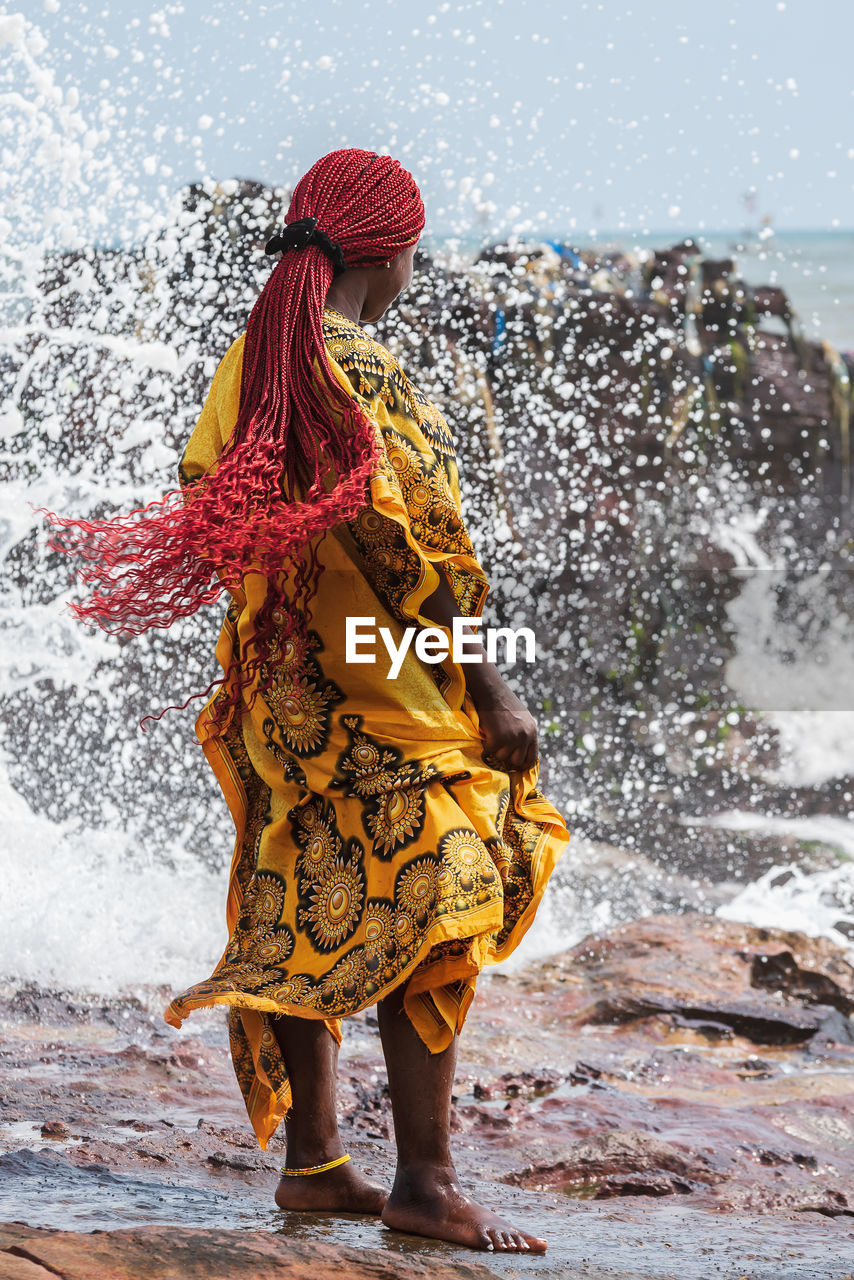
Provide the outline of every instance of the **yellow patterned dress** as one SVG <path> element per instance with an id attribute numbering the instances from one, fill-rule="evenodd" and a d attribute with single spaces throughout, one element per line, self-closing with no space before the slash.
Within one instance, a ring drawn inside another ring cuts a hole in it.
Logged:
<path id="1" fill-rule="evenodd" d="M 251 1122 L 263 1148 L 291 1106 L 290 1088 L 271 1018 L 280 1013 L 322 1019 L 340 1041 L 342 1017 L 367 1008 L 404 983 L 404 1010 L 431 1052 L 443 1050 L 463 1025 L 481 968 L 509 956 L 531 923 L 551 872 L 570 838 L 563 819 L 537 788 L 538 768 L 507 775 L 482 760 L 476 708 L 466 690 L 463 666 L 448 657 L 438 664 L 423 662 L 410 646 L 397 678 L 388 678 L 390 660 L 384 643 L 374 644 L 375 662 L 346 662 L 346 619 L 357 616 L 389 629 L 398 646 L 406 626 L 436 626 L 420 609 L 437 586 L 441 564 L 463 616 L 479 616 L 489 587 L 462 520 L 454 445 L 444 418 L 407 377 L 397 360 L 355 323 L 327 307 L 323 327 L 333 373 L 374 423 L 386 450 L 370 486 L 370 506 L 314 543 L 323 571 L 311 610 L 305 683 L 297 688 L 291 674 L 297 653 L 291 641 L 274 648 L 274 683 L 219 737 L 213 731 L 214 695 L 199 717 L 196 729 L 237 826 L 227 903 L 228 944 L 210 979 L 185 990 L 164 1015 L 176 1027 L 195 1007 L 228 1004 L 231 1053 Z M 239 338 L 222 360 L 181 464 L 182 483 L 191 482 L 213 466 L 238 417 L 243 338 Z M 267 580 L 251 574 L 229 605 L 216 651 L 223 669 L 253 634 L 253 619 L 266 594 Z"/>

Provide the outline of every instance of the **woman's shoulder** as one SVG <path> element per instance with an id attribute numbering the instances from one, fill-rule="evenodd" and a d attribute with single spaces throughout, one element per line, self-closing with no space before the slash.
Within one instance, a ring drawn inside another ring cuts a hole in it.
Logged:
<path id="1" fill-rule="evenodd" d="M 397 358 L 356 323 L 330 308 L 326 308 L 322 319 L 328 355 L 345 373 L 354 392 L 363 398 L 380 400 L 384 403 L 392 420 L 409 421 L 417 425 L 432 448 L 439 453 L 453 457 L 455 452 L 451 433 L 441 412 L 409 378 Z"/>
<path id="2" fill-rule="evenodd" d="M 404 380 L 405 376 L 398 362 L 387 349 L 368 334 L 360 325 L 332 308 L 326 307 L 323 314 L 323 331 L 328 354 L 348 375 L 358 394 L 368 395 L 373 391 L 378 394 L 394 379 Z"/>

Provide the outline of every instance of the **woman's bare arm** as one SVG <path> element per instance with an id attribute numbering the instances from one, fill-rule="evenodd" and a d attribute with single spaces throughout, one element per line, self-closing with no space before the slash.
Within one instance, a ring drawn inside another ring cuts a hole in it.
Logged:
<path id="1" fill-rule="evenodd" d="M 486 762 L 508 772 L 528 769 L 538 759 L 537 728 L 534 719 L 506 683 L 494 665 L 487 660 L 486 652 L 477 636 L 476 630 L 472 629 L 467 644 L 468 653 L 480 655 L 481 662 L 467 663 L 464 668 L 467 687 L 477 710 L 483 742 L 483 757 Z M 440 587 L 422 604 L 422 614 L 451 630 L 454 618 L 460 616 L 456 600 L 441 567 L 437 566 L 440 573 Z"/>

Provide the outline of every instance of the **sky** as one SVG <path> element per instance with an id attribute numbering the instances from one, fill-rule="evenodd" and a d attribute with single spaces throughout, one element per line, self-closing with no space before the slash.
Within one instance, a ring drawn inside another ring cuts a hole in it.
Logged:
<path id="1" fill-rule="evenodd" d="M 582 239 L 594 231 L 740 230 L 767 215 L 777 229 L 854 227 L 854 58 L 854 7 L 849 0 L 720 0 L 707 5 L 674 0 L 426 0 L 191 0 L 163 4 L 114 0 L 29 0 L 16 8 L 39 34 L 37 59 L 85 122 L 99 158 L 89 196 L 116 226 L 133 211 L 157 209 L 184 183 L 203 177 L 249 177 L 288 187 L 323 153 L 345 145 L 391 152 L 414 173 L 426 201 L 429 234 L 488 235 L 514 228 Z"/>

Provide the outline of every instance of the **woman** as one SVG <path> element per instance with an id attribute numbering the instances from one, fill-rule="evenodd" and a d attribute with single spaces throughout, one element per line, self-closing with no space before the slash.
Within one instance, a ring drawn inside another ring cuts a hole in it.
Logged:
<path id="1" fill-rule="evenodd" d="M 227 588 L 231 598 L 217 649 L 224 678 L 198 719 L 197 732 L 233 814 L 237 833 L 228 897 L 229 943 L 211 978 L 177 996 L 165 1016 L 176 1027 L 194 1008 L 226 1003 L 235 1071 L 261 1147 L 284 1119 L 288 1154 L 275 1199 L 282 1209 L 377 1213 L 388 1227 L 489 1250 L 544 1250 L 546 1246 L 468 1199 L 460 1188 L 448 1145 L 456 1044 L 482 967 L 510 955 L 528 926 L 568 836 L 563 820 L 538 790 L 536 724 L 490 663 L 424 662 L 409 647 L 395 680 L 381 644 L 372 663 L 347 659 L 347 619 L 369 619 L 400 647 L 405 627 L 450 629 L 453 618 L 479 616 L 488 587 L 461 517 L 455 450 L 444 419 L 361 325 L 378 320 L 408 283 L 425 213 L 414 179 L 388 156 L 346 149 L 323 157 L 297 184 L 282 230 L 266 248 L 281 255 L 240 336 L 221 362 L 181 465 L 183 497 L 102 525 L 64 522 L 63 547 L 89 555 L 88 579 L 99 589 L 77 612 L 115 630 L 167 624 Z M 357 1172 L 341 1143 L 336 1120 L 335 1073 L 342 1018 L 376 1003 L 388 1074 L 399 1162 L 390 1194 Z"/>

